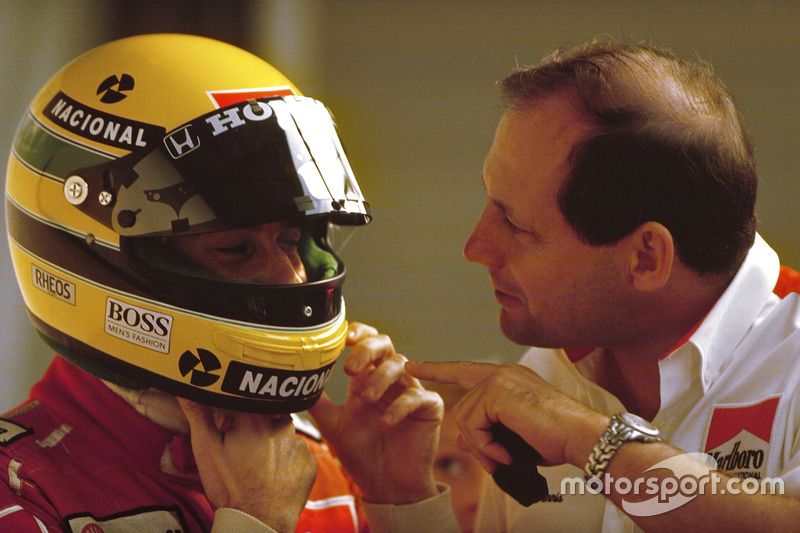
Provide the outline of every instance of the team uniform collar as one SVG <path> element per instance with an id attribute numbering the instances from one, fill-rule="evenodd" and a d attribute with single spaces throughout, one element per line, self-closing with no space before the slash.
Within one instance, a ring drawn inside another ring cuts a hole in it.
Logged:
<path id="1" fill-rule="evenodd" d="M 776 299 L 773 290 L 777 282 L 780 268 L 779 258 L 774 250 L 757 233 L 754 243 L 734 278 L 706 317 L 686 343 L 675 350 L 668 359 L 678 356 L 680 352 L 694 350 L 699 358 L 700 380 L 705 393 L 724 369 L 732 354 L 770 301 Z"/>
<path id="2" fill-rule="evenodd" d="M 57 355 L 41 380 L 31 388 L 30 398 L 39 401 L 59 422 L 69 425 L 75 433 L 94 441 L 93 447 L 118 456 L 128 463 L 140 465 L 144 469 L 158 470 L 160 461 L 166 447 L 173 439 L 173 433 L 148 419 L 139 413 L 98 379 Z"/>
<path id="3" fill-rule="evenodd" d="M 175 432 L 157 423 L 138 411 L 122 397 L 107 386 L 100 380 L 57 355 L 41 380 L 31 388 L 30 398 L 43 404 L 59 423 L 67 424 L 85 438 L 96 441 L 94 445 L 110 454 L 116 454 L 127 462 L 200 483 L 188 435 Z M 291 417 L 296 430 L 317 443 L 322 440 L 321 434 L 313 424 L 296 413 L 292 413 Z"/>
<path id="4" fill-rule="evenodd" d="M 754 243 L 732 281 L 704 319 L 669 351 L 659 358 L 661 408 L 655 420 L 668 425 L 678 421 L 662 419 L 670 412 L 685 412 L 708 390 L 723 371 L 735 350 L 769 302 L 777 297 L 772 292 L 779 276 L 780 264 L 776 253 L 757 233 Z M 562 364 L 572 368 L 573 373 L 580 375 L 585 387 L 590 383 L 588 390 L 598 387 L 595 383 L 596 366 L 603 355 L 603 348 L 591 349 L 567 349 L 562 352 Z M 606 398 L 602 403 L 612 402 L 609 408 L 620 407 L 619 400 Z"/>

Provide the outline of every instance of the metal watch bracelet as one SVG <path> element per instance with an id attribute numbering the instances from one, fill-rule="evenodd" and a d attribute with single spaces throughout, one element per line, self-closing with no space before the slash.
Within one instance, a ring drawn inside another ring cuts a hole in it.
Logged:
<path id="1" fill-rule="evenodd" d="M 662 440 L 658 434 L 658 430 L 641 419 L 637 418 L 652 428 L 650 435 L 643 433 L 624 421 L 623 416 L 635 416 L 628 413 L 621 413 L 613 416 L 608 426 L 593 449 L 584 468 L 584 476 L 587 480 L 594 477 L 600 478 L 606 471 L 611 460 L 623 444 L 627 442 L 658 442 Z"/>

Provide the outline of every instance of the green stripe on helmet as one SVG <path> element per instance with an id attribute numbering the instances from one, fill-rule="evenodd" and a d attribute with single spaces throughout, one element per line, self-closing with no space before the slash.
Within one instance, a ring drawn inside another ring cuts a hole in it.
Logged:
<path id="1" fill-rule="evenodd" d="M 36 171 L 49 177 L 62 180 L 66 178 L 70 172 L 76 169 L 101 164 L 114 158 L 75 144 L 68 142 L 45 128 L 33 118 L 32 114 L 27 114 L 20 125 L 16 138 L 14 150 L 18 157 L 28 166 Z"/>

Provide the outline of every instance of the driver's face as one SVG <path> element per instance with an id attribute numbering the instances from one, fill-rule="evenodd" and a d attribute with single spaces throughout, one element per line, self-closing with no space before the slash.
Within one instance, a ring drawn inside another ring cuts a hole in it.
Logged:
<path id="1" fill-rule="evenodd" d="M 177 249 L 190 259 L 226 279 L 269 285 L 299 284 L 307 281 L 305 268 L 298 251 L 298 246 L 301 235 L 301 229 L 284 221 L 278 221 L 250 227 L 204 234 L 179 236 L 173 241 Z"/>

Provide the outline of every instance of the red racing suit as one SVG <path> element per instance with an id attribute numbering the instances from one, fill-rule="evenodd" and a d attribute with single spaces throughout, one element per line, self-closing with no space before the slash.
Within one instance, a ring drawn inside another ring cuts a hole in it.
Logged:
<path id="1" fill-rule="evenodd" d="M 108 533 L 126 531 L 167 533 L 206 532 L 211 529 L 214 510 L 204 494 L 186 438 L 177 436 L 143 416 L 98 380 L 57 356 L 41 381 L 32 387 L 28 401 L 0 419 L 0 532 L 26 533 L 64 531 L 82 533 Z M 362 510 L 357 489 L 325 444 L 299 431 L 317 458 L 318 471 L 309 499 L 297 525 L 297 532 L 369 532 Z"/>

